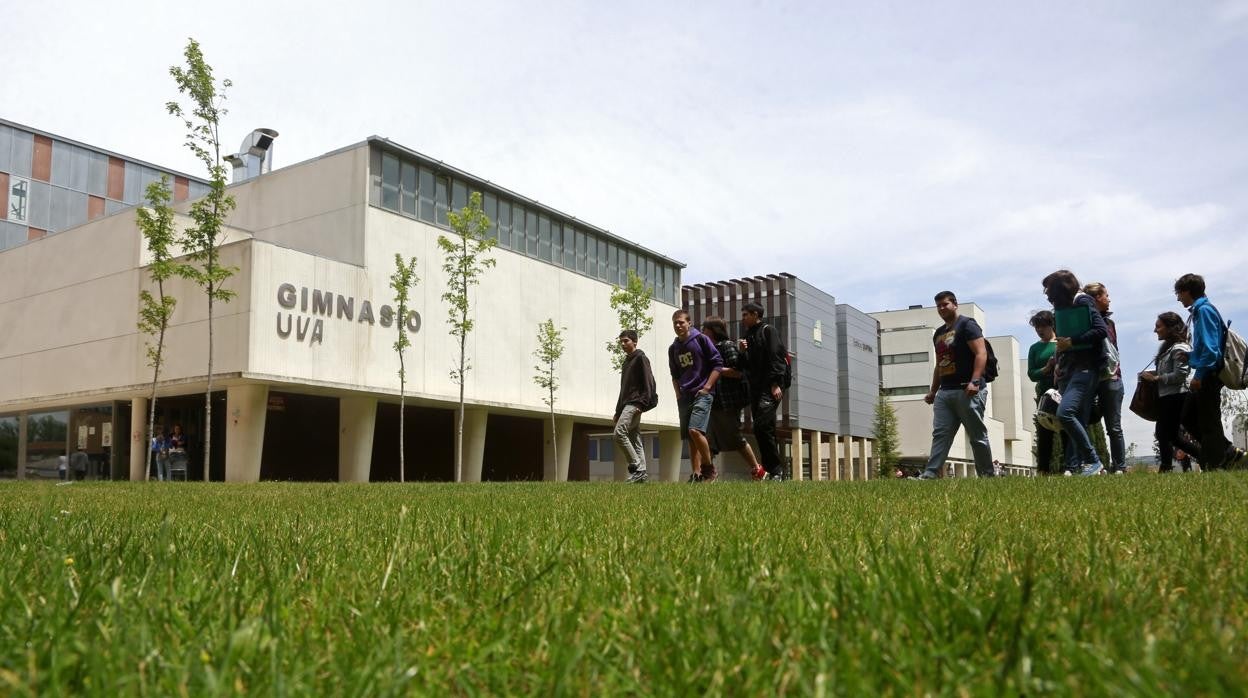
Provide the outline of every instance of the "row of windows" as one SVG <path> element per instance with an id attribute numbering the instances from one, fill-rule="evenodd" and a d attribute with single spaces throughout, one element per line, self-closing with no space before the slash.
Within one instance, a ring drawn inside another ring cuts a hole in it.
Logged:
<path id="1" fill-rule="evenodd" d="M 488 235 L 497 240 L 500 246 L 617 285 L 626 284 L 629 269 L 633 271 L 653 290 L 654 298 L 675 304 L 680 287 L 679 269 L 675 267 L 541 211 L 491 192 L 483 192 L 483 211 L 492 223 Z M 380 182 L 374 184 L 374 203 L 382 207 L 438 226 L 449 227 L 448 212 L 459 210 L 467 204 L 470 191 L 469 184 L 384 152 L 380 156 Z"/>
<path id="2" fill-rule="evenodd" d="M 916 353 L 906 353 L 887 355 L 881 355 L 880 360 L 881 365 L 885 365 L 928 362 L 929 354 L 926 352 L 918 352 Z"/>
<path id="3" fill-rule="evenodd" d="M 588 442 L 588 461 L 613 462 L 615 445 L 612 437 L 601 437 L 597 438 L 590 438 Z M 651 458 L 657 461 L 660 457 L 660 441 L 657 436 L 646 436 L 642 440 L 650 442 Z M 688 457 L 687 453 L 681 457 Z"/>
<path id="4" fill-rule="evenodd" d="M 930 388 L 929 386 L 903 386 L 899 387 L 887 388 L 882 389 L 882 395 L 888 396 L 926 395 Z"/>

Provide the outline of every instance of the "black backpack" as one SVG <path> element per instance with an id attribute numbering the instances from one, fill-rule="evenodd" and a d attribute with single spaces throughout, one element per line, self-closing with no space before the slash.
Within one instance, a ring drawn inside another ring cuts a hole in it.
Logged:
<path id="1" fill-rule="evenodd" d="M 983 337 L 987 354 L 987 359 L 982 377 L 985 383 L 992 383 L 999 375 L 999 363 L 991 343 L 985 335 Z M 965 320 L 971 320 L 971 318 L 964 317 Z M 961 324 L 965 327 L 965 323 Z"/>

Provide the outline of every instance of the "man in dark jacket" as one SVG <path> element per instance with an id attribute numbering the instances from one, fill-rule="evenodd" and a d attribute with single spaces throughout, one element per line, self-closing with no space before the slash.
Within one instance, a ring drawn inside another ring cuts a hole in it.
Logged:
<path id="1" fill-rule="evenodd" d="M 743 360 L 751 394 L 750 403 L 754 433 L 760 449 L 759 455 L 769 480 L 786 480 L 788 476 L 782 462 L 776 435 L 777 411 L 782 401 L 784 380 L 787 370 L 787 356 L 777 330 L 770 325 L 763 322 L 764 308 L 758 303 L 751 302 L 744 305 L 741 316 L 747 334 L 740 342 L 740 348 L 744 355 Z"/>
<path id="2" fill-rule="evenodd" d="M 656 385 L 648 358 L 637 346 L 638 334 L 633 330 L 625 330 L 620 333 L 618 340 L 626 355 L 621 371 L 621 384 L 614 417 L 614 441 L 627 458 L 629 475 L 626 481 L 630 483 L 644 483 L 648 478 L 643 444 L 640 435 L 640 419 L 642 414 L 657 405 Z"/>

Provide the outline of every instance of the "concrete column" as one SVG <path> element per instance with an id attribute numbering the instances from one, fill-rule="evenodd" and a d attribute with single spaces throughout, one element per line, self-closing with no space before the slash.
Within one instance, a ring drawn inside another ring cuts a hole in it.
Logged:
<path id="1" fill-rule="evenodd" d="M 339 404 L 339 430 L 338 469 L 340 482 L 370 482 L 370 477 L 377 404 L 376 398 L 362 396 L 340 397 Z"/>
<path id="2" fill-rule="evenodd" d="M 853 436 L 846 435 L 842 437 L 845 472 L 849 481 L 855 480 L 855 471 L 853 459 Z"/>
<path id="3" fill-rule="evenodd" d="M 572 440 L 573 420 L 569 418 L 556 416 L 555 431 L 556 440 L 552 440 L 550 420 L 548 416 L 544 419 L 543 464 L 543 481 L 551 481 L 566 482 L 568 478 L 568 472 L 570 460 L 570 449 Z M 559 459 L 556 463 L 556 453 Z"/>
<path id="4" fill-rule="evenodd" d="M 839 437 L 836 433 L 830 433 L 828 442 L 829 450 L 829 476 L 832 481 L 839 481 L 842 479 L 840 468 Z"/>
<path id="5" fill-rule="evenodd" d="M 481 482 L 483 467 L 484 450 L 488 419 L 488 410 L 482 409 L 469 409 L 465 408 L 464 420 L 462 476 L 462 482 L 475 483 Z"/>
<path id="6" fill-rule="evenodd" d="M 822 452 L 822 433 L 817 430 L 812 432 L 810 441 L 811 445 L 811 456 L 812 470 L 811 477 L 812 481 L 820 481 L 823 479 L 821 470 Z"/>
<path id="7" fill-rule="evenodd" d="M 20 413 L 18 416 L 18 422 L 17 465 L 17 478 L 23 481 L 26 477 L 26 466 L 28 457 L 27 446 L 28 435 L 27 426 L 27 413 Z"/>
<path id="8" fill-rule="evenodd" d="M 790 452 L 791 476 L 794 481 L 801 481 L 803 478 L 803 431 L 800 427 L 796 427 L 791 430 L 791 445 Z"/>
<path id="9" fill-rule="evenodd" d="M 144 469 L 145 469 L 147 453 L 150 447 L 146 434 L 149 406 L 149 400 L 145 397 L 136 397 L 131 400 L 131 418 L 129 468 L 129 481 L 142 481 L 146 479 Z M 23 444 L 26 438 L 22 438 Z M 18 463 L 24 463 L 23 459 Z"/>
<path id="10" fill-rule="evenodd" d="M 671 482 L 676 482 L 680 481 L 682 445 L 681 431 L 677 429 L 665 429 L 659 431 L 660 449 L 660 467 L 659 478 L 664 481 Z"/>
<path id="11" fill-rule="evenodd" d="M 867 458 L 867 441 L 866 437 L 861 437 L 858 441 L 858 446 L 859 460 L 861 471 L 861 480 L 871 480 L 870 465 Z"/>
<path id="12" fill-rule="evenodd" d="M 260 475 L 265 425 L 267 413 L 268 386 L 260 384 L 245 384 L 227 387 L 225 457 L 225 481 L 230 482 L 258 482 Z"/>

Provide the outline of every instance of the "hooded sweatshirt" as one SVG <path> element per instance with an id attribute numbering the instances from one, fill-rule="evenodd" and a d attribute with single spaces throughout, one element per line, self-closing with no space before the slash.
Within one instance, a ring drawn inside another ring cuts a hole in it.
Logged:
<path id="1" fill-rule="evenodd" d="M 641 349 L 635 349 L 631 354 L 627 355 L 621 370 L 621 379 L 619 395 L 615 409 L 617 416 L 626 405 L 634 405 L 640 408 L 643 412 L 648 410 L 649 406 L 657 402 L 657 394 L 656 385 L 648 358 Z"/>
<path id="2" fill-rule="evenodd" d="M 723 366 L 722 358 L 711 339 L 695 328 L 690 328 L 684 342 L 677 337 L 669 348 L 669 366 L 672 378 L 677 382 L 681 396 L 692 397 L 704 386 L 712 371 L 721 371 Z"/>

